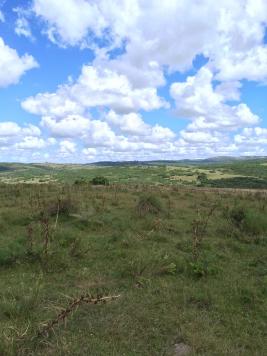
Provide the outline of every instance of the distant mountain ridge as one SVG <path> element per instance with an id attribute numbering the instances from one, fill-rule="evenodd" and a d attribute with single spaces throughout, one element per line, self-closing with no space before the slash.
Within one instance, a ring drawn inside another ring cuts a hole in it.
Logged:
<path id="1" fill-rule="evenodd" d="M 178 164 L 186 164 L 191 165 L 217 163 L 229 163 L 237 161 L 242 161 L 247 160 L 249 161 L 254 160 L 258 160 L 267 159 L 267 156 L 242 156 L 238 157 L 226 156 L 216 156 L 218 157 L 213 157 L 201 159 L 192 159 L 170 160 L 162 160 L 140 161 L 102 161 L 91 163 L 88 165 L 101 166 L 121 166 L 130 165 L 128 166 L 137 165 L 161 165 L 169 164 L 167 165 Z"/>
<path id="2" fill-rule="evenodd" d="M 0 171 L 5 171 L 27 166 L 30 167 L 42 168 L 43 169 L 47 166 L 61 167 L 68 166 L 121 166 L 154 165 L 167 165 L 178 164 L 195 165 L 223 163 L 229 163 L 241 161 L 246 161 L 267 160 L 267 156 L 241 156 L 237 157 L 231 156 L 217 156 L 213 157 L 200 159 L 191 159 L 169 160 L 155 160 L 141 161 L 137 160 L 129 161 L 100 161 L 89 163 L 52 163 L 48 162 L 32 163 L 5 162 L 0 162 Z"/>

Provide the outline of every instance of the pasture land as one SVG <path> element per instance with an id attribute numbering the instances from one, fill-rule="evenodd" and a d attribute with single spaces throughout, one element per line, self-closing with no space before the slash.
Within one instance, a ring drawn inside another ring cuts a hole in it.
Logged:
<path id="1" fill-rule="evenodd" d="M 165 183 L 174 171 L 165 166 L 131 167 L 67 167 L 20 167 L 2 172 L 1 178 L 14 179 L 13 184 L 0 183 L 0 355 L 115 355 L 175 355 L 175 344 L 186 345 L 190 355 L 266 355 L 267 285 L 267 196 L 265 192 L 251 191 L 208 191 L 177 184 Z M 111 181 L 110 186 L 94 186 L 87 182 L 100 173 Z M 233 174 L 247 175 L 240 167 Z M 41 184 L 35 181 L 36 176 L 45 181 Z M 116 297 L 103 303 L 101 298 Z M 223 168 L 214 168 L 216 173 Z"/>

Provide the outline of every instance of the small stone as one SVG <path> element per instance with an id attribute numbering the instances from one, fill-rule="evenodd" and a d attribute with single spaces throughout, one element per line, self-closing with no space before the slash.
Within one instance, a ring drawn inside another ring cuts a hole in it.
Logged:
<path id="1" fill-rule="evenodd" d="M 188 355 L 191 351 L 191 347 L 183 343 L 178 343 L 180 344 L 175 344 L 175 351 L 174 356 L 179 356 Z"/>

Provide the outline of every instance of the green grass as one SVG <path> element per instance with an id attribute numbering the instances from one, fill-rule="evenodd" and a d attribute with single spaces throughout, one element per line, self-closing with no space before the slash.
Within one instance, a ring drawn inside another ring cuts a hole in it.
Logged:
<path id="1" fill-rule="evenodd" d="M 105 187 L 94 187 L 88 184 L 0 185 L 0 355 L 174 355 L 174 344 L 182 342 L 191 347 L 192 355 L 265 355 L 267 346 L 265 335 L 267 315 L 267 266 L 266 257 L 267 249 L 266 200 L 263 194 L 220 194 L 211 192 L 189 191 L 173 186 L 112 185 Z M 85 293 L 93 295 L 120 295 L 120 298 L 102 305 L 81 305 L 67 320 L 66 324 L 60 323 L 47 335 L 38 336 L 38 332 L 47 321 L 55 319 L 61 308 L 66 307 L 71 299 L 78 297 Z M 198 257 L 194 257 L 193 236 L 193 220 L 204 218 L 215 203 L 216 207 L 198 247 Z M 232 211 L 241 206 L 244 212 L 241 225 L 235 224 Z M 156 207 L 139 214 L 140 202 Z M 49 244 L 45 253 L 45 227 L 49 229 Z M 59 201 L 64 203 L 64 209 L 56 209 Z M 42 220 L 47 217 L 47 224 Z"/>

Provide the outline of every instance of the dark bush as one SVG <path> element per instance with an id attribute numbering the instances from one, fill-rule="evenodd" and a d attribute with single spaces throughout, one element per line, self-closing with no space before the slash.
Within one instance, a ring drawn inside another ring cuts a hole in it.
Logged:
<path id="1" fill-rule="evenodd" d="M 86 184 L 86 183 L 85 179 L 81 178 L 82 179 L 77 179 L 74 181 L 74 185 L 82 185 Z"/>
<path id="2" fill-rule="evenodd" d="M 244 207 L 238 206 L 240 207 L 235 207 L 230 210 L 229 213 L 229 218 L 231 222 L 236 228 L 241 229 L 246 217 L 246 213 Z"/>
<path id="3" fill-rule="evenodd" d="M 102 176 L 97 176 L 93 178 L 91 182 L 94 185 L 109 185 L 109 182 L 107 178 Z"/>
<path id="4" fill-rule="evenodd" d="M 46 213 L 50 216 L 63 215 L 68 216 L 76 211 L 75 207 L 72 201 L 71 200 L 66 198 L 66 199 L 59 200 L 58 202 L 53 203 L 49 206 L 48 207 Z"/>

